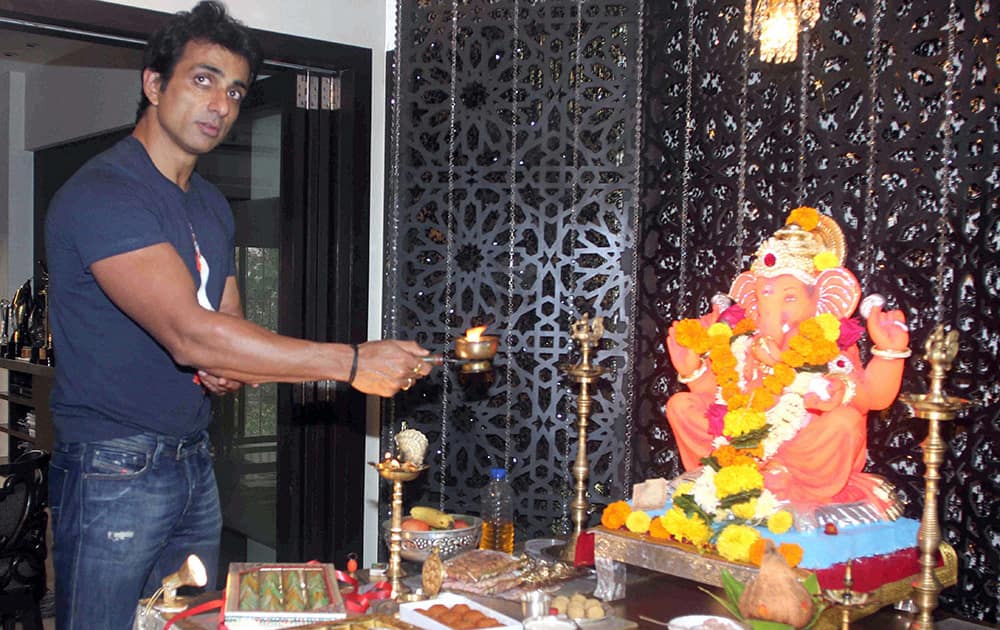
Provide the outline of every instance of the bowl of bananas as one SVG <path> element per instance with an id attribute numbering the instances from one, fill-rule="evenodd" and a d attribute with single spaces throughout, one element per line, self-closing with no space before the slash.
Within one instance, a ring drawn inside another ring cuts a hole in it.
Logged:
<path id="1" fill-rule="evenodd" d="M 477 516 L 461 514 L 450 514 L 431 507 L 414 506 L 401 522 L 401 557 L 407 561 L 422 563 L 436 547 L 440 556 L 444 559 L 478 546 L 482 531 L 482 520 Z M 386 546 L 390 546 L 391 520 L 387 520 L 382 523 L 382 529 Z"/>

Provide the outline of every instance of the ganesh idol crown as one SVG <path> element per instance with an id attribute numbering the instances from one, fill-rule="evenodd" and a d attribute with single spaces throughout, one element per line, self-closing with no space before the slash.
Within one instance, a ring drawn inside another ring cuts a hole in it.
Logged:
<path id="1" fill-rule="evenodd" d="M 758 247 L 749 270 L 738 275 L 727 294 L 713 297 L 711 311 L 701 317 L 673 323 L 666 344 L 679 381 L 689 388 L 670 397 L 665 412 L 687 473 L 672 482 L 669 491 L 676 514 L 672 535 L 683 538 L 684 522 L 761 524 L 779 516 L 800 528 L 813 527 L 827 515 L 848 513 L 865 522 L 894 519 L 902 513 L 893 487 L 880 477 L 865 473 L 868 411 L 888 408 L 899 393 L 909 341 L 908 327 L 901 311 L 883 311 L 884 300 L 874 294 L 861 303 L 861 286 L 852 272 L 844 268 L 845 249 L 843 234 L 834 220 L 809 207 L 792 209 L 785 224 Z M 858 344 L 866 328 L 872 346 L 870 362 L 863 364 Z"/>

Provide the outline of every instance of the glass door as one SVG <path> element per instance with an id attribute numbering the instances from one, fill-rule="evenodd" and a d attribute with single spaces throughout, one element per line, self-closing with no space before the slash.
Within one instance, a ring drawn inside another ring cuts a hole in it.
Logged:
<path id="1" fill-rule="evenodd" d="M 235 219 L 237 272 L 246 318 L 282 334 L 319 341 L 363 342 L 367 323 L 368 198 L 368 144 L 358 131 L 367 128 L 371 112 L 359 110 L 352 91 L 369 86 L 354 86 L 348 72 L 336 77 L 282 73 L 258 81 L 250 92 L 230 137 L 217 149 L 199 160 L 198 172 L 220 187 L 231 203 Z M 365 422 L 365 397 L 343 384 L 320 382 L 244 388 L 236 395 L 216 399 L 213 439 L 224 520 L 223 566 L 232 561 L 302 561 L 316 559 L 342 564 L 347 552 L 361 553 Z"/>
<path id="2" fill-rule="evenodd" d="M 291 80 L 283 75 L 258 80 L 228 138 L 212 152 L 198 160 L 198 172 L 218 186 L 230 203 L 236 224 L 236 273 L 246 318 L 268 329 L 278 331 L 280 295 L 282 289 L 280 242 L 283 105 L 282 89 L 293 89 Z M 234 395 L 214 399 L 212 435 L 216 456 L 216 470 L 224 521 L 224 553 L 229 561 L 242 560 L 241 551 L 251 560 L 273 560 L 277 546 L 277 456 L 278 384 L 266 384 L 255 388 L 245 387 Z"/>

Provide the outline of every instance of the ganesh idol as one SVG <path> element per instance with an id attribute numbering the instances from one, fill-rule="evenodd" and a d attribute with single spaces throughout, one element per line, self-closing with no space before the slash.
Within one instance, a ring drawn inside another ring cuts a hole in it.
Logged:
<path id="1" fill-rule="evenodd" d="M 845 252 L 843 235 L 836 222 L 812 208 L 800 207 L 790 212 L 785 225 L 759 246 L 750 268 L 735 279 L 728 294 L 714 297 L 711 311 L 700 318 L 673 323 L 666 344 L 679 381 L 689 389 L 671 396 L 665 411 L 689 477 L 739 464 L 750 471 L 741 478 L 755 499 L 800 510 L 835 504 L 867 505 L 879 518 L 894 518 L 900 513 L 895 492 L 883 478 L 865 473 L 868 411 L 888 408 L 899 394 L 905 359 L 910 355 L 908 327 L 901 311 L 883 311 L 884 300 L 874 294 L 860 306 L 872 347 L 869 363 L 863 363 L 858 345 L 864 329 L 854 314 L 861 300 L 861 287 L 853 273 L 843 267 Z M 753 478 L 763 487 L 754 490 Z"/>

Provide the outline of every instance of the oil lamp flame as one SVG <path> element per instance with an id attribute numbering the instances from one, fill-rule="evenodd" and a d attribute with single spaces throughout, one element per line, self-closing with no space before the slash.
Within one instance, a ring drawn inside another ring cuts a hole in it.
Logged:
<path id="1" fill-rule="evenodd" d="M 488 326 L 484 326 L 474 327 L 467 330 L 465 335 L 466 339 L 470 342 L 476 342 L 480 341 L 482 335 L 486 330 Z"/>
<path id="2" fill-rule="evenodd" d="M 484 326 L 469 328 L 465 335 L 455 338 L 455 354 L 458 359 L 465 361 L 462 365 L 462 371 L 468 373 L 487 372 L 491 370 L 492 360 L 497 351 L 498 337 L 483 334 L 488 326 Z"/>

